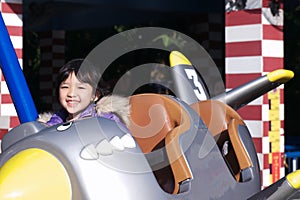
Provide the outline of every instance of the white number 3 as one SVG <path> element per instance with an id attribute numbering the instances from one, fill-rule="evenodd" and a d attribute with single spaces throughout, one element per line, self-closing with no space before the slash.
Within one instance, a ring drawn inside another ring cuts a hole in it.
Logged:
<path id="1" fill-rule="evenodd" d="M 204 91 L 202 84 L 199 82 L 197 73 L 196 72 L 194 69 L 185 69 L 185 72 L 187 76 L 190 80 L 194 80 L 193 81 L 194 86 L 198 89 L 194 89 L 194 92 L 195 94 L 199 101 L 200 100 L 207 100 L 207 97 Z"/>

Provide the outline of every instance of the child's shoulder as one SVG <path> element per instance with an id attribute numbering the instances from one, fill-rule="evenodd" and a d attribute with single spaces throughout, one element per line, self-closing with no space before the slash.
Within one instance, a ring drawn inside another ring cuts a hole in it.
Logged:
<path id="1" fill-rule="evenodd" d="M 45 123 L 52 126 L 53 125 L 57 125 L 55 124 L 62 123 L 64 121 L 67 116 L 66 110 L 62 109 L 60 110 L 59 111 L 55 113 L 49 112 L 44 112 L 39 114 L 37 120 L 38 121 L 44 123 Z"/>
<path id="2" fill-rule="evenodd" d="M 49 112 L 42 112 L 44 113 L 40 113 L 38 116 L 37 121 L 45 123 L 49 121 L 53 115 L 53 113 Z"/>
<path id="3" fill-rule="evenodd" d="M 97 101 L 96 108 L 98 115 L 100 115 L 103 113 L 115 113 L 121 120 L 123 122 L 128 126 L 129 126 L 130 119 L 129 121 L 130 109 L 130 101 L 129 97 L 125 97 L 117 95 L 110 95 L 102 97 L 98 102 Z"/>

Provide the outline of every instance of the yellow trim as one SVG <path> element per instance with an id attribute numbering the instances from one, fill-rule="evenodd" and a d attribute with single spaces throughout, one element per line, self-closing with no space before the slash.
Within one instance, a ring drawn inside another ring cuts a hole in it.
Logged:
<path id="1" fill-rule="evenodd" d="M 295 189 L 298 190 L 300 189 L 300 170 L 296 170 L 298 171 L 295 171 L 287 175 L 286 178 L 291 186 Z"/>
<path id="2" fill-rule="evenodd" d="M 173 67 L 177 65 L 192 65 L 188 59 L 181 53 L 177 51 L 172 51 L 170 54 L 169 58 L 170 60 L 170 66 Z"/>
<path id="3" fill-rule="evenodd" d="M 0 200 L 20 200 L 18 199 L 26 200 L 46 200 L 61 199 L 66 200 L 71 199 L 71 184 L 67 173 L 64 167 L 56 157 L 49 153 L 43 150 L 35 148 L 31 148 L 20 152 L 12 157 L 4 164 L 0 170 Z"/>
<path id="4" fill-rule="evenodd" d="M 270 82 L 279 82 L 277 81 L 284 83 L 288 81 L 294 77 L 294 73 L 292 71 L 283 69 L 279 69 L 274 71 L 273 71 L 267 74 L 267 76 Z"/>

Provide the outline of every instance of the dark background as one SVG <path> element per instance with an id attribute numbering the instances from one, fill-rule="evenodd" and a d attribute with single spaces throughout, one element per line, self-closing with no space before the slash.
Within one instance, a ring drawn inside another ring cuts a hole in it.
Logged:
<path id="1" fill-rule="evenodd" d="M 203 13 L 215 13 L 224 15 L 225 5 L 225 1 L 219 0 L 202 1 L 198 0 L 178 1 L 180 0 L 153 0 L 149 1 L 133 0 L 100 0 L 96 1 L 88 0 L 58 1 L 52 0 L 24 0 L 23 8 L 24 28 L 24 72 L 39 112 L 43 110 L 43 102 L 40 102 L 38 91 L 40 56 L 38 31 L 47 31 L 50 28 L 54 30 L 66 30 L 66 61 L 78 57 L 84 57 L 96 45 L 107 38 L 121 31 L 130 29 L 135 27 L 152 26 L 158 26 L 173 29 L 188 34 L 192 37 L 188 28 L 194 16 Z M 297 125 L 300 124 L 300 107 L 297 102 L 300 102 L 300 34 L 300 0 L 281 0 L 284 5 L 284 67 L 295 72 L 295 78 L 285 85 L 285 136 L 296 136 L 300 135 Z M 152 52 L 150 53 L 141 53 L 147 60 L 156 59 L 165 59 L 166 55 L 162 52 Z M 120 62 L 127 64 L 134 61 L 133 65 L 137 65 L 141 56 L 137 55 L 130 55 L 126 58 L 122 58 Z M 225 63 L 218 63 L 221 73 Z"/>

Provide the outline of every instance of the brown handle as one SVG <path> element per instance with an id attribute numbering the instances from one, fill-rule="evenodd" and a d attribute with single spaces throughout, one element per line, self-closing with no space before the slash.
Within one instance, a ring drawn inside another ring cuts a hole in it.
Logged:
<path id="1" fill-rule="evenodd" d="M 252 166 L 252 163 L 250 158 L 244 146 L 241 141 L 239 134 L 238 127 L 241 125 L 246 125 L 239 119 L 233 119 L 229 122 L 228 126 L 228 130 L 230 139 L 233 147 L 235 151 L 238 162 L 240 166 L 240 169 L 243 170 L 247 168 Z"/>

